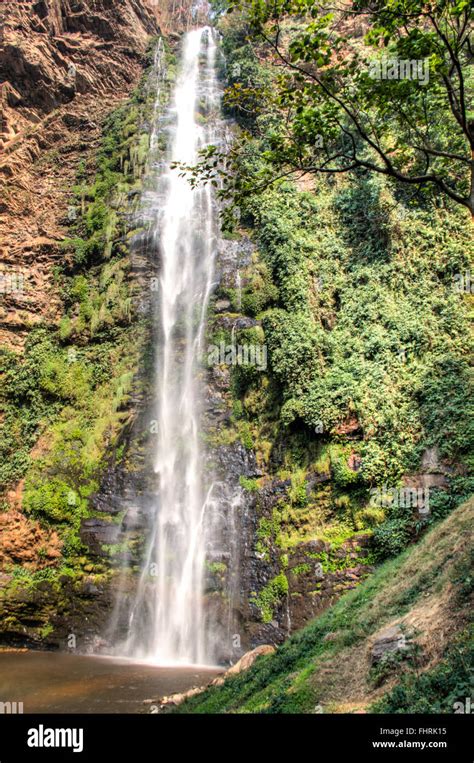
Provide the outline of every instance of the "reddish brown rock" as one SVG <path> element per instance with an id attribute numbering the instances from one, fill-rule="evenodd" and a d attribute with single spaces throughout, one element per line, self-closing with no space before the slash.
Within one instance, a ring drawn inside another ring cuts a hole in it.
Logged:
<path id="1" fill-rule="evenodd" d="M 96 152 L 103 119 L 135 86 L 143 69 L 145 52 L 151 36 L 158 33 L 157 5 L 147 0 L 123 0 L 119 6 L 106 0 L 40 0 L 36 2 L 8 3 L 4 12 L 3 47 L 0 59 L 0 89 L 1 109 L 0 132 L 0 270 L 2 277 L 0 300 L 0 343 L 20 351 L 31 327 L 42 320 L 58 322 L 61 312 L 61 305 L 53 277 L 54 268 L 64 256 L 60 244 L 67 235 L 67 216 L 79 160 Z"/>
<path id="2" fill-rule="evenodd" d="M 356 415 L 350 416 L 343 422 L 334 430 L 336 434 L 349 436 L 354 435 L 359 432 L 361 428 L 358 420 Z"/>
<path id="3" fill-rule="evenodd" d="M 56 532 L 43 529 L 38 522 L 26 517 L 18 511 L 14 509 L 9 511 L 0 513 L 0 535 L 2 539 L 0 547 L 0 568 L 5 568 L 11 565 L 19 565 L 32 570 L 46 567 L 56 564 L 60 556 L 61 542 Z"/>

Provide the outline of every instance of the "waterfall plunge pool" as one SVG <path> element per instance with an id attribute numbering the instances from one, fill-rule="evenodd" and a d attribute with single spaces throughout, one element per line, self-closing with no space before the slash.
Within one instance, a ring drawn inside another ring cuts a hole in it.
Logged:
<path id="1" fill-rule="evenodd" d="M 145 700 L 156 700 L 166 695 L 185 691 L 197 686 L 204 686 L 224 669 L 195 666 L 174 666 L 166 667 L 117 658 L 80 655 L 68 653 L 32 651 L 1 651 L 0 656 L 0 702 L 23 703 L 23 713 L 136 713 L 153 711 L 152 703 L 145 704 Z"/>

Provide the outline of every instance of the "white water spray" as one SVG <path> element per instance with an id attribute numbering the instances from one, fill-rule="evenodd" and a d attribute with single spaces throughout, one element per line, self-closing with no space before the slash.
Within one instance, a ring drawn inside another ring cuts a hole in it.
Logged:
<path id="1" fill-rule="evenodd" d="M 180 177 L 179 169 L 168 169 L 161 175 L 156 193 L 147 193 L 147 204 L 152 206 L 155 199 L 153 239 L 160 257 L 160 286 L 158 296 L 156 374 L 157 429 L 154 462 L 158 485 L 155 508 L 134 601 L 129 614 L 129 634 L 121 654 L 162 664 L 205 664 L 212 661 L 203 605 L 203 586 L 206 549 L 207 509 L 211 502 L 212 487 L 203 483 L 203 460 L 200 443 L 200 375 L 199 366 L 208 304 L 212 286 L 215 243 L 215 219 L 210 185 L 193 189 L 186 178 Z M 208 28 L 189 32 L 185 37 L 181 68 L 175 88 L 173 107 L 174 122 L 168 167 L 174 162 L 193 164 L 197 161 L 199 148 L 215 141 L 220 100 L 215 70 L 216 47 L 212 31 Z"/>

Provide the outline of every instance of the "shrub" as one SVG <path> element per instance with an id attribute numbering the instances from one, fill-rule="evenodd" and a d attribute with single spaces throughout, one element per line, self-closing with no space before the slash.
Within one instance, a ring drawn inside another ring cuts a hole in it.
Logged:
<path id="1" fill-rule="evenodd" d="M 272 621 L 275 609 L 281 604 L 288 592 L 288 582 L 284 573 L 280 573 L 269 582 L 252 600 L 254 604 L 259 607 L 261 614 L 262 622 L 267 623 Z"/>
<path id="2" fill-rule="evenodd" d="M 60 479 L 55 478 L 50 480 L 41 481 L 34 486 L 30 485 L 26 488 L 24 499 L 24 507 L 27 512 L 31 513 L 37 517 L 42 517 L 54 522 L 66 522 L 71 519 L 71 514 L 76 511 L 75 504 L 77 499 L 75 491 Z"/>

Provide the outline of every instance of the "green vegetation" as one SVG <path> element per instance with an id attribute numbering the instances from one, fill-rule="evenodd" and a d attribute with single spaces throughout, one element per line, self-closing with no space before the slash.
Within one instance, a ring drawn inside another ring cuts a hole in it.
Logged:
<path id="1" fill-rule="evenodd" d="M 472 653 L 472 635 L 467 625 L 472 620 L 469 593 L 472 589 L 472 570 L 470 566 L 471 527 L 474 516 L 473 500 L 457 509 L 397 558 L 386 562 L 358 588 L 348 593 L 305 628 L 292 636 L 272 655 L 260 657 L 252 668 L 243 674 L 230 678 L 220 687 L 213 687 L 185 702 L 175 712 L 196 713 L 314 713 L 317 704 L 326 712 L 347 712 L 370 708 L 379 712 L 453 712 L 453 702 L 465 700 L 471 678 L 469 657 Z M 387 659 L 375 682 L 369 652 L 375 635 L 394 622 L 400 623 L 405 631 L 412 631 L 411 648 L 405 656 L 392 659 L 391 670 Z M 421 633 L 412 630 L 411 621 L 421 622 Z"/>
<path id="2" fill-rule="evenodd" d="M 205 150 L 192 178 L 217 172 L 223 176 L 223 237 L 234 242 L 249 236 L 255 249 L 239 272 L 239 283 L 218 290 L 225 310 L 210 314 L 209 343 L 249 345 L 265 350 L 265 363 L 232 366 L 229 392 L 222 382 L 229 415 L 206 438 L 210 448 L 240 443 L 258 468 L 239 482 L 256 513 L 254 547 L 261 589 L 247 592 L 251 618 L 269 625 L 302 593 L 292 587 L 299 576 L 306 594 L 324 601 L 322 577 L 332 576 L 326 601 L 350 586 L 358 586 L 251 670 L 188 700 L 177 712 L 313 713 L 319 704 L 325 711 L 452 712 L 453 703 L 470 695 L 468 661 L 472 656 L 469 605 L 472 582 L 468 547 L 474 504 L 469 502 L 474 431 L 471 363 L 468 338 L 472 294 L 453 287 L 472 267 L 474 247 L 465 208 L 472 209 L 469 172 L 473 122 L 462 92 L 473 80 L 467 69 L 466 23 L 470 10 L 465 2 L 439 2 L 421 30 L 411 20 L 422 8 L 417 0 L 396 4 L 355 2 L 354 16 L 364 15 L 364 35 L 339 34 L 342 11 L 322 17 L 314 0 L 216 2 L 219 11 L 237 6 L 221 23 L 225 60 L 218 63 L 226 83 L 225 108 L 235 125 L 235 143 L 224 158 L 215 146 Z M 129 226 L 150 147 L 148 123 L 154 95 L 143 82 L 131 99 L 108 117 L 98 155 L 79 165 L 72 203 L 76 218 L 63 245 L 64 263 L 56 274 L 64 309 L 57 326 L 41 325 L 30 333 L 23 356 L 2 352 L 1 477 L 6 488 L 24 477 L 24 512 L 59 534 L 63 555 L 54 569 L 25 570 L 11 565 L 11 590 L 51 583 L 59 595 L 59 577 L 108 576 L 107 563 L 88 559 L 78 532 L 109 458 L 126 463 L 125 428 L 130 419 L 129 403 L 139 360 L 148 345 L 149 325 L 135 311 L 136 286 L 131 272 L 130 245 L 139 232 Z M 440 487 L 431 490 L 428 516 L 403 502 L 373 503 L 374 493 L 400 489 L 408 475 L 417 481 L 429 448 Z M 384 57 L 425 60 L 428 82 L 371 79 L 367 71 Z M 369 653 L 381 630 L 396 623 L 409 635 L 409 647 L 372 664 Z M 226 585 L 227 565 L 218 561 L 206 566 L 214 587 Z M 110 554 L 131 550 L 123 544 L 103 546 Z M 37 633 L 47 639 L 51 626 L 45 623 Z M 381 565 L 359 585 L 370 570 L 345 571 Z"/>
<path id="3" fill-rule="evenodd" d="M 3 351 L 0 358 L 3 384 L 1 403 L 4 414 L 1 424 L 1 482 L 3 490 L 24 477 L 23 507 L 26 512 L 57 531 L 62 541 L 62 555 L 71 568 L 83 569 L 84 551 L 79 535 L 81 520 L 90 515 L 89 497 L 97 490 L 104 467 L 115 451 L 117 459 L 123 458 L 125 444 L 120 441 L 124 426 L 129 420 L 128 401 L 139 363 L 145 352 L 149 328 L 146 320 L 135 311 L 136 285 L 130 273 L 130 240 L 138 232 L 130 227 L 131 200 L 137 197 L 148 151 L 148 119 L 154 106 L 155 93 L 147 84 L 149 72 L 145 72 L 142 81 L 129 100 L 109 115 L 103 127 L 103 136 L 98 154 L 79 163 L 72 207 L 76 209 L 70 237 L 63 242 L 64 262 L 55 274 L 63 300 L 63 313 L 58 326 L 41 324 L 29 333 L 22 358 L 11 352 Z M 162 89 L 163 106 L 166 102 L 173 71 L 173 57 L 169 54 L 169 86 Z M 62 574 L 62 566 L 56 566 L 57 575 Z"/>
<path id="4" fill-rule="evenodd" d="M 290 481 L 286 499 L 279 507 L 279 541 L 284 549 L 306 539 L 326 537 L 332 526 L 346 538 L 360 531 L 371 531 L 379 560 L 395 555 L 472 493 L 472 482 L 468 477 L 474 439 L 472 381 L 469 352 L 469 317 L 472 297 L 453 288 L 456 275 L 470 270 L 474 247 L 461 206 L 395 185 L 378 173 L 306 180 L 266 182 L 273 174 L 289 107 L 294 125 L 303 130 L 303 120 L 311 133 L 297 135 L 309 147 L 312 130 L 321 125 L 305 82 L 297 82 L 291 107 L 281 93 L 289 82 L 276 66 L 261 36 L 257 45 L 248 42 L 270 9 L 256 2 L 248 12 L 234 12 L 220 21 L 226 58 L 226 108 L 240 127 L 230 159 L 233 173 L 225 177 L 224 196 L 232 196 L 240 214 L 227 210 L 223 223 L 233 235 L 249 234 L 258 248 L 250 265 L 242 270 L 242 313 L 258 317 L 261 326 L 236 332 L 235 341 L 264 344 L 268 350 L 268 370 L 232 368 L 232 428 L 219 433 L 222 440 L 239 431 L 247 448 L 252 444 L 264 474 Z M 431 515 L 423 517 L 409 506 L 379 506 L 370 501 L 374 488 L 401 487 L 404 475 L 417 473 L 426 448 L 436 448 L 448 478 L 444 489 L 430 489 Z M 283 24 L 285 46 L 310 45 L 302 19 Z M 326 472 L 331 481 L 308 489 L 311 475 Z M 291 14 L 296 4 L 279 4 L 276 13 Z M 313 32 L 318 45 L 326 20 Z M 237 310 L 236 296 L 223 293 Z M 219 154 L 211 150 L 208 154 L 214 163 Z M 316 4 L 303 2 L 300 12 Z M 291 160 L 285 155 L 285 169 L 291 168 Z"/>
<path id="5" fill-rule="evenodd" d="M 258 481 L 254 479 L 250 479 L 243 476 L 240 476 L 239 480 L 241 487 L 250 492 L 254 492 L 258 490 Z"/>
<path id="6" fill-rule="evenodd" d="M 455 708 L 455 703 L 459 702 L 464 708 L 466 699 L 472 697 L 472 675 L 469 667 L 474 663 L 474 634 L 466 631 L 460 633 L 452 646 L 448 648 L 446 656 L 432 669 L 422 673 L 412 672 L 405 673 L 397 686 L 370 707 L 371 712 L 380 713 L 440 713 L 453 712 Z"/>
<path id="7" fill-rule="evenodd" d="M 283 599 L 288 593 L 288 582 L 286 577 L 282 572 L 271 580 L 252 600 L 255 605 L 260 609 L 263 623 L 267 623 L 272 621 L 275 607 L 281 603 Z"/>
<path id="8" fill-rule="evenodd" d="M 358 178 L 362 173 L 383 176 L 406 188 L 442 194 L 474 214 L 474 185 L 471 150 L 474 144 L 472 51 L 469 37 L 473 16 L 472 6 L 463 0 L 444 0 L 426 5 L 418 0 L 392 4 L 362 0 L 326 8 L 314 0 L 290 0 L 268 3 L 257 0 L 228 0 L 232 43 L 239 37 L 246 47 L 279 67 L 271 87 L 255 61 L 248 57 L 243 71 L 230 62 L 230 84 L 226 101 L 235 106 L 247 129 L 254 127 L 268 135 L 266 151 L 267 165 L 258 176 L 261 186 L 279 172 L 288 175 L 339 175 L 347 172 Z M 255 180 L 244 173 L 239 182 L 244 194 L 255 190 Z"/>
<path id="9" fill-rule="evenodd" d="M 269 546 L 272 545 L 281 546 L 280 528 L 281 524 L 281 516 L 278 509 L 274 509 L 271 518 L 264 517 L 260 518 L 257 528 L 255 550 L 262 558 L 269 559 Z"/>

